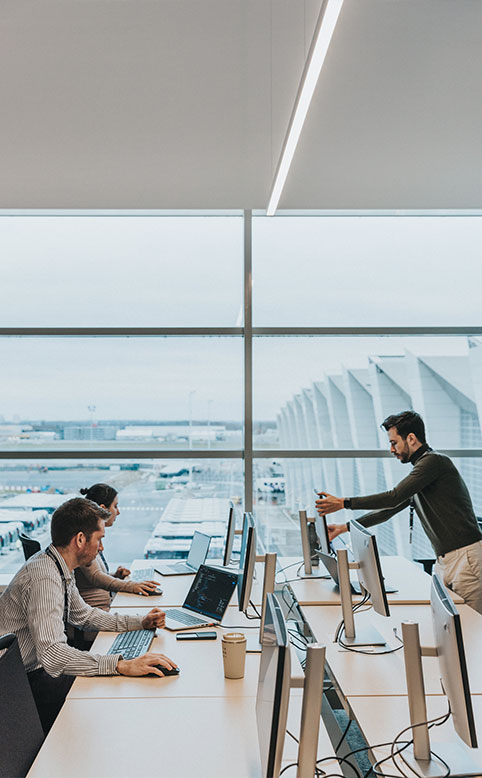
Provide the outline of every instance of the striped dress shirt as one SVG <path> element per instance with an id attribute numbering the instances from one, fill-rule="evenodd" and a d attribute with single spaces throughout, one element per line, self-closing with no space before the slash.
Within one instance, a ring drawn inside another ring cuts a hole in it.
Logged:
<path id="1" fill-rule="evenodd" d="M 123 615 L 110 613 L 88 606 L 81 597 L 75 584 L 75 577 L 54 545 L 48 547 L 60 564 L 65 580 L 64 584 L 54 560 L 43 550 L 30 558 L 17 573 L 7 588 L 0 597 L 0 634 L 16 633 L 23 662 L 27 672 L 43 667 L 49 675 L 56 677 L 62 674 L 90 676 L 116 674 L 117 663 L 121 655 L 100 655 L 76 649 L 68 645 L 64 627 L 65 588 L 67 592 L 68 622 L 81 629 L 123 632 L 142 628 L 142 617 L 135 615 Z"/>

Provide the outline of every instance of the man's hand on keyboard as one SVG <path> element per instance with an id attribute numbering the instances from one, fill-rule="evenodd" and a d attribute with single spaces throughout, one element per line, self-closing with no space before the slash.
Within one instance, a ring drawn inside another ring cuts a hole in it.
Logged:
<path id="1" fill-rule="evenodd" d="M 158 665 L 171 669 L 177 667 L 176 663 L 165 655 L 149 652 L 131 660 L 119 659 L 117 666 L 118 673 L 127 676 L 142 676 L 150 673 L 163 677 L 162 671 L 158 669 Z"/>
<path id="2" fill-rule="evenodd" d="M 142 629 L 152 629 L 157 627 L 162 628 L 165 626 L 165 612 L 158 608 L 153 608 L 142 620 Z"/>
<path id="3" fill-rule="evenodd" d="M 133 590 L 135 594 L 147 595 L 159 587 L 160 583 L 152 580 L 148 580 L 150 581 L 145 581 L 136 583 Z"/>

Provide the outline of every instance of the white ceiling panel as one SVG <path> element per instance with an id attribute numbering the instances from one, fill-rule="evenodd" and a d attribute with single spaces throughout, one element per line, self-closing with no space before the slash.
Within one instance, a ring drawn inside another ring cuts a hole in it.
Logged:
<path id="1" fill-rule="evenodd" d="M 303 65 L 306 15 L 303 1 L 284 0 L 274 9 L 270 0 L 40 0 L 36 3 L 14 0 L 0 4 L 0 102 L 3 111 L 0 126 L 0 207 L 133 208 L 197 208 L 264 207 L 272 178 L 273 136 L 281 143 Z M 290 85 L 277 88 L 276 119 L 273 115 L 271 58 L 273 50 L 291 75 Z M 279 18 L 279 33 L 272 34 L 272 18 Z M 274 120 L 281 126 L 273 133 Z"/>
<path id="2" fill-rule="evenodd" d="M 345 0 L 280 204 L 280 208 L 480 208 L 482 204 L 482 2 L 478 0 Z"/>
<path id="3" fill-rule="evenodd" d="M 0 1 L 0 208 L 265 208 L 321 0 L 23 0 Z M 482 0 L 346 0 L 279 207 L 284 208 L 480 208 L 482 172 Z"/>

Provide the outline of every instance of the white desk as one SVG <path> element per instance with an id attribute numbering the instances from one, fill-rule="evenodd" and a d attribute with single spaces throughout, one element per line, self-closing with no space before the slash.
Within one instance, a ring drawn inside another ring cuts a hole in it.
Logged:
<path id="1" fill-rule="evenodd" d="M 317 640 L 327 646 L 326 659 L 336 683 L 345 697 L 358 696 L 406 695 L 406 688 L 403 649 L 392 654 L 380 655 L 364 655 L 345 650 L 333 642 L 334 633 L 341 618 L 341 609 L 330 606 L 305 606 L 303 612 Z M 372 610 L 355 615 L 355 628 L 365 622 L 374 625 L 393 647 L 399 645 L 392 633 L 395 625 L 401 638 L 401 622 L 405 620 L 417 621 L 420 626 L 421 643 L 432 647 L 434 643 L 430 607 L 425 605 L 399 605 L 391 607 L 391 618 L 381 617 Z M 470 684 L 473 693 L 482 694 L 482 664 L 480 660 L 480 649 L 482 638 L 482 615 L 465 605 L 457 605 L 461 620 Z M 437 657 L 422 657 L 427 694 L 442 695 L 438 661 Z"/>
<path id="2" fill-rule="evenodd" d="M 28 778 L 113 778 L 146 774 L 175 778 L 182 776 L 195 776 L 217 778 L 262 778 L 257 734 L 254 697 L 180 698 L 174 699 L 68 699 L 28 774 Z M 295 734 L 299 733 L 300 697 L 290 701 L 288 728 Z M 321 723 L 318 753 L 319 758 L 333 755 L 333 750 L 325 730 Z M 297 759 L 297 745 L 287 735 L 283 755 L 284 767 Z M 324 769 L 336 770 L 336 761 L 324 762 Z M 287 775 L 296 775 L 294 770 Z"/>
<path id="3" fill-rule="evenodd" d="M 222 632 L 227 630 L 217 630 L 218 636 L 215 641 L 176 641 L 176 634 L 167 630 L 158 630 L 158 635 L 154 640 L 150 650 L 155 653 L 164 653 L 181 667 L 179 676 L 172 676 L 163 678 L 146 676 L 135 678 L 123 676 L 78 677 L 69 692 L 68 699 L 103 698 L 204 697 L 237 697 L 256 696 L 260 654 L 246 654 L 245 677 L 241 679 L 228 679 L 224 678 L 221 642 Z M 98 635 L 91 652 L 105 654 L 112 643 L 116 633 L 103 632 Z"/>
<path id="4" fill-rule="evenodd" d="M 425 603 L 430 603 L 431 576 L 425 573 L 420 566 L 402 556 L 380 556 L 383 574 L 389 583 L 398 589 L 397 593 L 387 593 L 388 604 Z M 332 579 L 295 579 L 297 566 L 288 568 L 284 573 L 300 605 L 340 605 L 340 593 Z M 281 569 L 294 560 L 288 559 L 279 559 L 279 565 Z M 455 603 L 463 603 L 462 597 L 452 594 Z M 361 599 L 360 595 L 353 595 L 353 602 L 357 602 Z M 323 574 L 326 570 L 320 561 L 320 570 Z M 351 571 L 351 575 L 356 579 L 356 572 Z"/>
<path id="5" fill-rule="evenodd" d="M 409 726 L 408 697 L 355 697 L 348 700 L 353 716 L 362 730 L 368 743 L 374 745 L 385 742 L 391 742 L 398 733 L 405 727 Z M 473 694 L 472 699 L 479 748 L 471 750 L 472 758 L 480 765 L 482 774 L 482 721 L 482 696 Z M 430 729 L 430 743 L 436 754 L 436 743 L 447 742 L 461 742 L 454 730 L 451 717 L 445 724 Z M 446 713 L 448 709 L 447 698 L 439 696 L 427 696 L 427 719 L 435 718 Z M 380 748 L 373 751 L 376 759 L 380 759 L 389 754 L 390 750 L 386 748 Z M 391 762 L 385 762 L 386 773 L 396 774 Z M 410 740 L 411 735 L 410 731 L 403 736 Z"/>
<path id="6" fill-rule="evenodd" d="M 222 778 L 229 774 L 230 778 L 260 778 L 261 774 L 253 697 L 169 698 L 155 698 L 129 699 L 68 699 L 39 753 L 28 774 L 29 778 L 113 778 L 142 775 L 163 776 L 175 778 L 182 776 L 210 776 Z M 150 683 L 155 684 L 158 679 L 149 679 Z"/>
<path id="7" fill-rule="evenodd" d="M 156 573 L 153 579 L 159 582 L 164 594 L 146 596 L 122 592 L 118 592 L 113 599 L 113 605 L 117 608 L 125 607 L 142 608 L 148 603 L 150 607 L 160 607 L 181 606 L 194 579 L 194 575 L 161 576 Z M 264 571 L 264 563 L 256 563 L 255 570 L 256 577 L 253 582 L 251 599 L 256 606 L 261 606 Z M 134 560 L 130 568 L 132 570 L 155 566 L 156 560 Z M 238 605 L 237 592 L 235 591 L 230 605 Z M 215 566 L 215 559 L 211 563 Z"/>

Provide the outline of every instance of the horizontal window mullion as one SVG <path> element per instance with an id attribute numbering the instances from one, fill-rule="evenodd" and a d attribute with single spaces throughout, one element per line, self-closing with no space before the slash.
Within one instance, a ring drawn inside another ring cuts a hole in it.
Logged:
<path id="1" fill-rule="evenodd" d="M 418 327 L 253 327 L 253 336 L 263 337 L 276 336 L 350 336 L 398 336 L 402 335 L 411 336 L 429 335 L 434 336 L 473 336 L 482 334 L 482 327 L 478 326 L 473 327 L 459 326 L 451 327 L 447 326 L 433 327 L 423 327 Z"/>
<path id="2" fill-rule="evenodd" d="M 183 450 L 157 450 L 153 449 L 145 450 L 79 450 L 75 449 L 64 450 L 60 449 L 54 450 L 45 450 L 30 449 L 21 451 L 15 450 L 10 451 L 6 450 L 0 451 L 0 460 L 51 459 L 126 459 L 131 460 L 144 459 L 241 459 L 245 456 L 243 450 L 237 449 L 230 450 L 212 449 L 195 450 L 191 449 Z"/>
<path id="3" fill-rule="evenodd" d="M 390 451 L 379 449 L 367 449 L 363 450 L 351 449 L 322 449 L 316 450 L 308 449 L 304 450 L 298 449 L 255 449 L 253 452 L 253 458 L 265 459 L 270 458 L 295 459 L 331 459 L 336 458 L 359 459 L 382 458 L 392 458 L 393 456 Z M 437 448 L 437 451 L 453 458 L 482 457 L 482 448 L 478 449 L 449 449 Z"/>
<path id="4" fill-rule="evenodd" d="M 17 450 L 0 450 L 0 460 L 51 459 L 178 459 L 244 459 L 244 450 L 240 449 L 219 450 L 214 449 L 158 450 L 86 450 L 71 449 L 67 450 L 48 450 L 30 449 L 21 451 Z M 353 449 L 322 449 L 318 450 L 282 449 L 254 449 L 252 453 L 253 459 L 268 459 L 272 458 L 293 459 L 356 459 L 389 458 L 393 456 L 389 451 L 374 449 L 357 450 Z M 447 449 L 439 448 L 438 451 L 453 458 L 477 458 L 482 457 L 482 449 Z"/>
<path id="5" fill-rule="evenodd" d="M 208 336 L 243 336 L 243 327 L 37 327 L 24 327 L 20 328 L 8 327 L 0 327 L 0 336 L 31 337 L 150 337 L 180 336 L 185 337 Z"/>
<path id="6" fill-rule="evenodd" d="M 232 336 L 243 337 L 244 327 L 0 327 L 0 337 L 170 337 Z M 422 335 L 437 336 L 482 336 L 482 327 L 446 327 L 252 327 L 253 337 L 288 336 L 294 337 L 353 336 L 418 336 Z"/>

